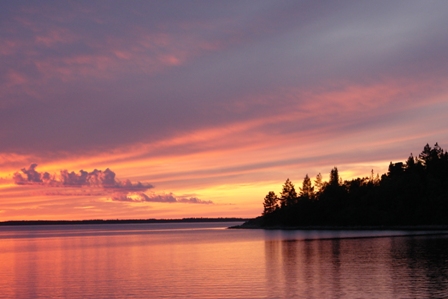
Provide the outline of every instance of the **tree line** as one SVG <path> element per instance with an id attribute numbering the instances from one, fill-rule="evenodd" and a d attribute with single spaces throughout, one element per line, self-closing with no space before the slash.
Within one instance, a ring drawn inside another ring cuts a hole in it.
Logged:
<path id="1" fill-rule="evenodd" d="M 416 157 L 411 154 L 405 162 L 390 163 L 386 174 L 375 176 L 372 169 L 371 176 L 342 181 L 336 166 L 330 172 L 330 178 L 328 182 L 324 181 L 320 172 L 315 178 L 313 183 L 307 173 L 301 186 L 297 192 L 294 185 L 288 178 L 285 182 L 278 197 L 272 190 L 264 198 L 262 216 L 257 219 L 257 223 L 262 226 L 277 226 L 335 225 L 342 226 L 375 225 L 441 225 L 448 224 L 448 154 L 437 143 L 432 147 L 426 145 L 421 153 Z"/>

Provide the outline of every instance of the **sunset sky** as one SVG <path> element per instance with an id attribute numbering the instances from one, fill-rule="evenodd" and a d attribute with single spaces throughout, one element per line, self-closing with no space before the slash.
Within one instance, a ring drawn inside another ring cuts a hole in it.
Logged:
<path id="1" fill-rule="evenodd" d="M 261 214 L 263 197 L 270 191 L 279 192 L 286 178 L 290 178 L 298 190 L 306 173 L 313 179 L 320 172 L 326 181 L 332 168 L 337 166 L 343 179 L 385 173 L 390 162 L 404 161 L 411 153 L 418 155 L 426 143 L 448 149 L 448 1 L 258 1 L 1 1 L 0 6 L 0 221 L 23 219 L 98 219 L 210 217 L 254 217 Z"/>

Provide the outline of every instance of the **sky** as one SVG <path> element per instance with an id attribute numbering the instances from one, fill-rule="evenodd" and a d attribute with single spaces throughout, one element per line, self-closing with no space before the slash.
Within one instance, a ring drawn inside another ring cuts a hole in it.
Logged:
<path id="1" fill-rule="evenodd" d="M 269 191 L 280 192 L 287 177 L 299 188 L 306 173 L 313 179 L 320 172 L 325 180 L 335 165 L 344 180 L 385 173 L 390 162 L 405 161 L 410 154 L 418 156 L 426 143 L 448 149 L 448 1 L 157 1 L 4 1 L 0 2 L 0 220 L 173 218 L 194 217 L 255 217 L 261 214 L 263 198 Z"/>

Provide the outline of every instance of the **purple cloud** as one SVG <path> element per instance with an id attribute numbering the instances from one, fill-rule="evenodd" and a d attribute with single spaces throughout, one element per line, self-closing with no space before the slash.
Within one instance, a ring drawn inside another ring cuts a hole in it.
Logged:
<path id="1" fill-rule="evenodd" d="M 118 190 L 125 192 L 145 191 L 154 187 L 151 184 L 138 182 L 133 184 L 130 180 L 120 181 L 115 178 L 115 173 L 108 168 L 104 171 L 95 169 L 91 172 L 80 170 L 78 174 L 72 171 L 61 170 L 59 176 L 51 175 L 47 172 L 39 172 L 36 170 L 37 164 L 33 163 L 30 167 L 21 169 L 21 173 L 19 172 L 14 173 L 13 178 L 14 182 L 19 185 L 40 185 L 52 187 L 83 187 L 98 188 L 108 190 Z"/>
<path id="2" fill-rule="evenodd" d="M 37 164 L 34 163 L 30 165 L 28 169 L 26 168 L 22 168 L 21 170 L 22 174 L 18 172 L 14 173 L 13 178 L 14 182 L 19 185 L 33 185 L 37 184 L 48 185 L 52 185 L 55 181 L 53 176 L 52 176 L 47 172 L 39 173 L 41 172 L 36 171 Z M 24 176 L 22 176 L 23 173 Z"/>
<path id="3" fill-rule="evenodd" d="M 202 200 L 195 197 L 190 197 L 192 198 L 180 198 L 179 197 L 178 202 L 186 203 L 197 204 L 212 204 L 213 202 L 209 200 Z"/>

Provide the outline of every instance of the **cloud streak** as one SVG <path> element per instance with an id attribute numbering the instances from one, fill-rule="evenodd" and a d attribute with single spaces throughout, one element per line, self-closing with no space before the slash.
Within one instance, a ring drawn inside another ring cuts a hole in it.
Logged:
<path id="1" fill-rule="evenodd" d="M 209 200 L 202 200 L 198 198 L 194 197 L 180 197 L 176 196 L 172 193 L 166 194 L 157 194 L 153 193 L 149 194 L 139 193 L 130 193 L 126 194 L 118 193 L 114 193 L 111 198 L 113 201 L 136 202 L 149 202 L 172 203 L 176 203 L 199 204 L 213 204 L 213 202 Z"/>

